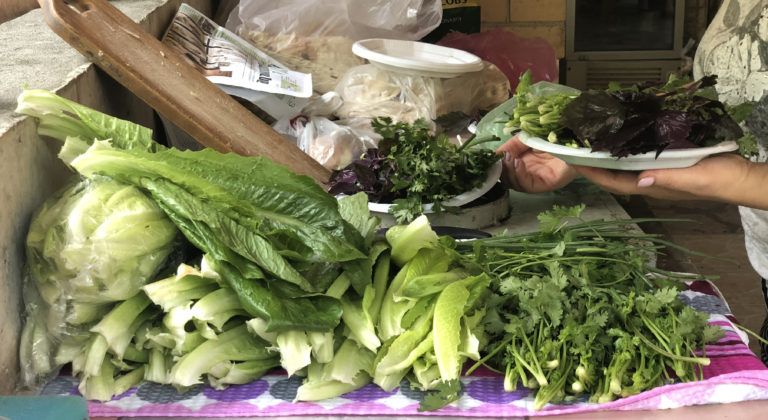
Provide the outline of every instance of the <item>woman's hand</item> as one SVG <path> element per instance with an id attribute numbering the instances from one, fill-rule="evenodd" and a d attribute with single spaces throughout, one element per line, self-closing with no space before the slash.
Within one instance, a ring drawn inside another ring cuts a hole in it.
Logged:
<path id="1" fill-rule="evenodd" d="M 706 158 L 689 168 L 648 170 L 639 172 L 615 171 L 583 166 L 573 166 L 577 171 L 603 189 L 616 194 L 640 194 L 662 199 L 681 200 L 707 200 L 722 201 L 755 208 L 768 210 L 768 164 L 754 163 L 734 154 L 724 154 Z"/>
<path id="2" fill-rule="evenodd" d="M 499 147 L 496 151 L 504 154 L 502 175 L 501 176 L 502 184 L 507 188 L 511 188 L 518 191 L 532 193 L 545 192 L 554 190 L 564 187 L 576 177 L 577 173 L 571 166 L 547 153 L 531 149 L 519 141 L 516 135 Z"/>

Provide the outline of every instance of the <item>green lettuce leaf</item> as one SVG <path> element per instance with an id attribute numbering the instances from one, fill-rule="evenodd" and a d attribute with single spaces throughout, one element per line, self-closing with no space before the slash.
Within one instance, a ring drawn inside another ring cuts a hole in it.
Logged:
<path id="1" fill-rule="evenodd" d="M 328 195 L 311 178 L 294 174 L 286 168 L 261 157 L 244 157 L 232 154 L 223 154 L 210 150 L 195 152 L 170 149 L 154 153 L 137 150 L 118 150 L 98 141 L 85 153 L 71 163 L 84 176 L 102 174 L 126 183 L 154 189 L 153 198 L 166 204 L 166 210 L 172 209 L 197 225 L 208 226 L 213 234 L 236 253 L 255 263 L 274 276 L 298 285 L 308 291 L 314 291 L 296 271 L 291 269 L 280 257 L 301 261 L 341 262 L 367 258 L 362 251 L 363 237 L 339 213 L 336 199 Z"/>
<path id="2" fill-rule="evenodd" d="M 339 324 L 342 312 L 340 300 L 323 295 L 300 298 L 294 298 L 283 295 L 277 290 L 271 290 L 262 280 L 245 278 L 235 269 L 225 262 L 217 264 L 214 268 L 238 296 L 242 305 L 247 312 L 266 321 L 266 332 L 294 330 L 319 331 L 330 331 Z"/>
<path id="3" fill-rule="evenodd" d="M 151 151 L 158 150 L 164 147 L 152 140 L 152 130 L 131 122 L 110 116 L 61 97 L 51 92 L 37 89 L 25 89 L 18 98 L 18 104 L 16 112 L 38 118 L 39 122 L 38 129 L 39 134 L 55 138 L 63 142 L 69 137 L 79 138 L 89 144 L 96 140 L 110 140 L 115 147 L 122 149 L 132 149 L 136 148 Z"/>

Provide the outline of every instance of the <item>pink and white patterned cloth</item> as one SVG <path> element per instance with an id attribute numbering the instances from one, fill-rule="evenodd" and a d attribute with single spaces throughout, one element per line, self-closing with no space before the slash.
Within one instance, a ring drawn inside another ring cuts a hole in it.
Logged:
<path id="1" fill-rule="evenodd" d="M 549 404 L 539 411 L 533 411 L 533 397 L 527 389 L 521 388 L 514 392 L 504 392 L 502 376 L 479 368 L 470 376 L 462 378 L 463 393 L 458 401 L 437 411 L 418 412 L 419 402 L 424 398 L 424 392 L 410 388 L 406 380 L 395 391 L 387 392 L 372 384 L 339 397 L 318 402 L 292 402 L 302 379 L 278 373 L 267 375 L 252 383 L 231 387 L 220 391 L 201 385 L 182 393 L 170 386 L 147 382 L 107 402 L 88 402 L 89 412 L 92 417 L 273 417 L 298 416 L 394 416 L 509 417 L 538 416 L 606 410 L 644 410 L 676 408 L 686 406 L 768 399 L 768 370 L 748 347 L 746 335 L 733 325 L 737 322 L 716 288 L 708 281 L 692 281 L 680 298 L 696 309 L 710 313 L 710 323 L 721 326 L 726 332 L 725 337 L 705 350 L 712 363 L 703 368 L 704 379 L 696 382 L 668 384 L 633 396 L 602 404 L 590 403 L 585 396 L 566 403 Z M 43 394 L 77 394 L 77 380 L 61 375 L 41 390 Z"/>

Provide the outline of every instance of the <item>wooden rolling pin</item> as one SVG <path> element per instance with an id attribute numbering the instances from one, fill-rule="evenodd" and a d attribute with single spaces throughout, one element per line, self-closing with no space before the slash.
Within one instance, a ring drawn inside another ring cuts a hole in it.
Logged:
<path id="1" fill-rule="evenodd" d="M 46 22 L 54 32 L 163 116 L 190 135 L 200 144 L 224 153 L 231 152 L 246 156 L 265 156 L 297 173 L 310 176 L 324 187 L 331 173 L 207 79 L 177 53 L 159 41 L 106 0 L 39 0 Z"/>

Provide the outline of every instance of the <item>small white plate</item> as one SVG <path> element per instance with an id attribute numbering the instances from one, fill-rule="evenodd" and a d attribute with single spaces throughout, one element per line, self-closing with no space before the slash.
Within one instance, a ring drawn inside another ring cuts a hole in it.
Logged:
<path id="1" fill-rule="evenodd" d="M 469 203 L 477 199 L 490 190 L 500 177 L 502 168 L 502 164 L 500 160 L 493 164 L 488 171 L 488 176 L 483 184 L 471 190 L 456 196 L 448 200 L 442 202 L 442 206 L 461 206 Z M 369 210 L 375 212 L 384 213 L 388 213 L 392 204 L 386 203 L 369 203 Z M 433 204 L 428 203 L 423 205 L 424 213 L 431 213 Z"/>
<path id="2" fill-rule="evenodd" d="M 375 38 L 358 41 L 353 44 L 352 51 L 355 55 L 366 59 L 373 64 L 390 71 L 401 72 L 423 76 L 443 78 L 451 78 L 465 73 L 483 70 L 483 64 L 481 59 L 473 54 L 462 50 L 414 41 Z"/>
<path id="3" fill-rule="evenodd" d="M 589 148 L 574 148 L 562 145 L 550 143 L 549 141 L 520 132 L 517 137 L 524 144 L 534 149 L 546 152 L 570 164 L 620 170 L 636 170 L 682 168 L 692 166 L 702 159 L 710 155 L 738 150 L 738 144 L 733 141 L 726 141 L 710 147 L 705 147 L 685 149 L 667 149 L 662 151 L 657 158 L 655 151 L 618 158 L 605 151 L 593 151 Z"/>

